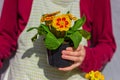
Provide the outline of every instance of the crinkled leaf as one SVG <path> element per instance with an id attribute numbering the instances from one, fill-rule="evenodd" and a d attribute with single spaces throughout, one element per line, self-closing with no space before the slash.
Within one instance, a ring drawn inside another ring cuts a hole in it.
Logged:
<path id="1" fill-rule="evenodd" d="M 86 21 L 86 17 L 84 16 L 80 19 L 76 20 L 72 28 L 71 29 L 71 30 L 75 31 L 79 29 L 85 22 Z"/>
<path id="2" fill-rule="evenodd" d="M 83 30 L 81 30 L 79 31 L 82 36 L 86 39 L 87 39 L 87 40 L 91 38 L 91 34 L 87 31 Z"/>
<path id="3" fill-rule="evenodd" d="M 82 38 L 82 35 L 78 32 L 80 31 L 77 31 L 75 32 L 69 36 L 70 38 L 73 42 L 75 48 L 77 48 L 78 47 L 80 42 L 81 42 Z"/>
<path id="4" fill-rule="evenodd" d="M 43 27 L 39 26 L 38 30 L 38 34 L 41 35 L 46 35 L 47 34 L 47 30 L 46 32 L 45 29 Z"/>
<path id="5" fill-rule="evenodd" d="M 49 27 L 43 24 L 41 24 L 40 27 L 42 27 L 46 32 L 50 32 Z"/>
<path id="6" fill-rule="evenodd" d="M 53 50 L 57 49 L 63 42 L 64 40 L 64 38 L 61 38 L 57 39 L 52 33 L 48 33 L 46 36 L 45 41 L 45 45 L 48 49 Z"/>

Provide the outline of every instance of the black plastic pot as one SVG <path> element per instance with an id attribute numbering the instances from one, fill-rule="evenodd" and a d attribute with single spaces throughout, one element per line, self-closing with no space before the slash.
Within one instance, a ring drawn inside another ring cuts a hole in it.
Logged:
<path id="1" fill-rule="evenodd" d="M 73 62 L 73 61 L 63 59 L 61 56 L 62 55 L 61 51 L 67 49 L 65 48 L 71 45 L 67 44 L 62 44 L 58 49 L 54 50 L 48 50 L 48 56 L 49 64 L 54 67 L 60 68 L 61 66 L 61 68 L 69 66 L 74 63 Z"/>

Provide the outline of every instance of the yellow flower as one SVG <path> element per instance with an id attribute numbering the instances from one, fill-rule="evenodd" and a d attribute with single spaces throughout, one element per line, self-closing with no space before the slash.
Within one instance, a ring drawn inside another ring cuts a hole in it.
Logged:
<path id="1" fill-rule="evenodd" d="M 86 79 L 89 79 L 90 77 L 89 73 L 88 72 L 85 76 Z"/>
<path id="2" fill-rule="evenodd" d="M 95 75 L 94 71 L 90 71 L 92 72 L 89 72 L 89 74 L 91 78 L 95 78 L 94 73 Z"/>
<path id="3" fill-rule="evenodd" d="M 98 71 L 94 71 L 96 72 L 94 74 L 95 78 L 99 78 L 101 75 L 102 74 Z"/>
<path id="4" fill-rule="evenodd" d="M 69 18 L 72 20 L 77 20 L 77 17 L 74 16 L 70 13 L 68 13 Z"/>
<path id="5" fill-rule="evenodd" d="M 99 71 L 95 71 L 95 75 L 94 73 L 95 78 L 99 79 L 100 80 L 104 80 L 104 75 L 102 75 Z"/>
<path id="6" fill-rule="evenodd" d="M 88 73 L 86 73 L 85 78 L 91 80 L 104 80 L 104 75 L 100 73 L 102 72 L 97 71 L 91 71 Z"/>
<path id="7" fill-rule="evenodd" d="M 71 21 L 68 15 L 67 14 L 64 14 L 56 16 L 53 18 L 52 26 L 58 31 L 68 31 L 71 26 Z"/>
<path id="8" fill-rule="evenodd" d="M 101 79 L 99 80 L 104 80 L 105 79 L 103 74 L 102 76 L 101 74 Z"/>

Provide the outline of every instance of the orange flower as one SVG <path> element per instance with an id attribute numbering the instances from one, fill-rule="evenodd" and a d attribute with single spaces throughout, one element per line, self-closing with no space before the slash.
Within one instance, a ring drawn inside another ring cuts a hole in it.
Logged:
<path id="1" fill-rule="evenodd" d="M 60 13 L 60 11 L 56 11 L 56 12 L 48 14 L 41 15 L 43 16 L 42 17 L 40 21 L 40 22 L 51 21 L 53 20 L 54 16 Z"/>
<path id="2" fill-rule="evenodd" d="M 69 18 L 72 20 L 77 20 L 77 17 L 74 16 L 70 13 L 68 13 Z"/>
<path id="3" fill-rule="evenodd" d="M 54 17 L 55 16 L 51 16 L 45 17 L 44 16 L 41 18 L 41 22 L 50 21 L 52 21 Z"/>
<path id="4" fill-rule="evenodd" d="M 61 14 L 63 15 L 55 16 L 53 19 L 52 26 L 58 31 L 65 31 L 69 30 L 69 29 L 71 25 L 71 21 L 68 15 L 66 14 Z"/>

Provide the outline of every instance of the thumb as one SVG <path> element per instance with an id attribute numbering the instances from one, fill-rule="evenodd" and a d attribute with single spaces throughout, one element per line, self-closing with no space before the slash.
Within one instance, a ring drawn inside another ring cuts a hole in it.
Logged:
<path id="1" fill-rule="evenodd" d="M 80 44 L 76 50 L 79 51 L 81 50 L 83 46 L 81 45 Z"/>

